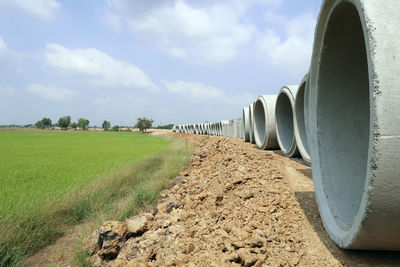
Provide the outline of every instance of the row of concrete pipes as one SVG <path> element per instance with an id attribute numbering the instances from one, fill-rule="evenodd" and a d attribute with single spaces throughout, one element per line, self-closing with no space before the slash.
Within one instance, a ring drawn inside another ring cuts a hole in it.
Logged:
<path id="1" fill-rule="evenodd" d="M 400 49 L 400 39 L 398 33 L 400 22 L 400 6 L 397 0 L 323 0 L 315 31 L 312 57 L 309 72 L 298 86 L 285 86 L 281 88 L 278 95 L 262 95 L 253 103 L 243 109 L 243 140 L 254 143 L 261 149 L 281 149 L 284 155 L 290 157 L 300 154 L 306 161 L 311 163 L 316 196 L 320 213 L 325 229 L 333 241 L 339 246 L 348 249 L 400 250 Z M 224 135 L 222 122 L 208 125 L 209 133 L 215 135 Z"/>
<path id="2" fill-rule="evenodd" d="M 172 130 L 175 132 L 183 133 L 196 134 L 204 135 L 221 136 L 232 138 L 243 138 L 244 135 L 242 119 L 233 119 L 235 120 L 218 121 L 220 122 L 210 123 L 191 124 L 183 125 L 175 125 Z"/>

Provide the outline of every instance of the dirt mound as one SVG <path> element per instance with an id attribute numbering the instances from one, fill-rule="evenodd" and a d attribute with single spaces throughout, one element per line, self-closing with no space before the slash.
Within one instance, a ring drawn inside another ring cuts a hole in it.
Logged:
<path id="1" fill-rule="evenodd" d="M 290 160 L 284 157 L 278 152 L 258 150 L 252 145 L 236 139 L 178 134 L 178 138 L 185 138 L 196 147 L 189 171 L 176 178 L 174 186 L 169 190 L 163 191 L 157 209 L 149 213 L 141 214 L 122 222 L 106 222 L 103 226 L 84 241 L 84 247 L 92 256 L 93 266 L 297 266 L 338 266 L 345 265 L 354 266 L 399 265 L 400 254 L 396 252 L 364 252 L 344 251 L 336 247 L 324 232 L 316 206 L 310 168 L 300 160 Z"/>

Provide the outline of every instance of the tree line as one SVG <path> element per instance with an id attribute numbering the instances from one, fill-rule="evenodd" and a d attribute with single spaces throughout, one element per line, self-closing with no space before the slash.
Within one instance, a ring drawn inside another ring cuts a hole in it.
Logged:
<path id="1" fill-rule="evenodd" d="M 50 118 L 44 118 L 36 122 L 33 126 L 39 129 L 48 129 L 56 127 L 66 130 L 70 128 L 75 129 L 87 130 L 89 127 L 89 120 L 84 118 L 80 118 L 77 122 L 72 122 L 71 116 L 64 116 L 59 118 L 57 122 L 53 124 Z M 139 129 L 143 133 L 147 132 L 147 130 L 151 128 L 154 121 L 145 117 L 139 117 L 134 127 Z M 116 125 L 112 126 L 110 121 L 105 120 L 102 124 L 102 128 L 106 131 L 112 130 L 113 131 L 119 131 L 121 126 Z"/>

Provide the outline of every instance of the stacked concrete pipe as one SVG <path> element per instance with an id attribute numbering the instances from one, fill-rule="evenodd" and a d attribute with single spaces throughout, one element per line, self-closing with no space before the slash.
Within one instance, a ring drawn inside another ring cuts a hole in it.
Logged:
<path id="1" fill-rule="evenodd" d="M 294 113 L 295 97 L 298 89 L 298 85 L 294 86 L 286 86 L 282 87 L 278 95 L 276 102 L 275 112 L 276 130 L 277 140 L 280 148 L 283 154 L 287 157 L 293 157 L 299 155 L 296 143 L 294 129 Z"/>
<path id="2" fill-rule="evenodd" d="M 242 118 L 238 118 L 237 121 L 237 130 L 238 134 L 237 137 L 238 135 L 237 139 L 238 138 L 244 139 L 244 135 L 243 120 Z"/>
<path id="3" fill-rule="evenodd" d="M 316 28 L 310 76 L 309 112 L 311 157 L 316 195 L 323 224 L 329 235 L 341 248 L 352 249 L 400 250 L 400 150 L 400 77 L 399 73 L 400 63 L 397 56 L 400 51 L 400 41 L 397 30 L 400 23 L 400 6 L 398 0 L 325 0 L 323 4 Z"/>
<path id="4" fill-rule="evenodd" d="M 308 124 L 308 98 L 305 98 L 309 89 L 308 82 L 308 74 L 306 74 L 302 80 L 300 84 L 295 98 L 294 117 L 294 130 L 296 142 L 299 151 L 302 157 L 306 162 L 310 163 L 311 161 L 310 152 L 308 144 L 307 135 L 307 129 L 306 125 Z"/>
<path id="5" fill-rule="evenodd" d="M 212 123 L 211 126 L 211 135 L 215 136 L 216 134 L 216 127 L 215 123 Z"/>
<path id="6" fill-rule="evenodd" d="M 255 142 L 258 148 L 263 149 L 275 149 L 279 148 L 279 147 L 276 135 L 275 112 L 275 108 L 277 96 L 275 95 L 262 95 L 256 100 L 254 107 L 254 130 Z"/>
<path id="7" fill-rule="evenodd" d="M 254 122 L 254 104 L 250 104 L 249 107 L 249 119 L 250 117 L 249 124 L 249 139 L 250 143 L 254 144 L 255 143 L 254 128 L 255 123 Z"/>

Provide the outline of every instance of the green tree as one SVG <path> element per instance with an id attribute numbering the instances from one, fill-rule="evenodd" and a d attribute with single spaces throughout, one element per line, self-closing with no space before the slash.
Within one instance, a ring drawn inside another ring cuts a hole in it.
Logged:
<path id="1" fill-rule="evenodd" d="M 112 131 L 119 131 L 119 126 L 118 125 L 114 125 L 112 128 Z"/>
<path id="2" fill-rule="evenodd" d="M 44 129 L 45 128 L 43 124 L 42 120 L 40 120 L 35 123 L 35 127 L 39 129 Z"/>
<path id="3" fill-rule="evenodd" d="M 35 123 L 35 127 L 41 129 L 50 128 L 52 126 L 52 122 L 51 119 L 47 118 L 43 118 L 43 119 L 38 121 L 38 122 Z"/>
<path id="4" fill-rule="evenodd" d="M 140 116 L 137 120 L 136 126 L 134 127 L 139 128 L 139 130 L 143 133 L 144 133 L 148 130 L 147 129 L 151 128 L 153 121 L 152 119 L 147 119 L 146 117 L 140 118 Z"/>
<path id="5" fill-rule="evenodd" d="M 105 120 L 102 125 L 102 128 L 106 131 L 108 131 L 111 127 L 111 123 L 109 121 Z"/>
<path id="6" fill-rule="evenodd" d="M 89 120 L 82 118 L 81 117 L 78 121 L 78 124 L 79 128 L 84 129 L 84 130 L 88 128 L 89 124 Z"/>
<path id="7" fill-rule="evenodd" d="M 79 125 L 75 122 L 74 121 L 71 125 L 71 128 L 76 129 L 78 126 Z"/>
<path id="8" fill-rule="evenodd" d="M 61 117 L 58 121 L 58 126 L 63 129 L 67 129 L 70 126 L 71 122 L 71 117 L 69 116 L 63 116 L 65 117 Z"/>

